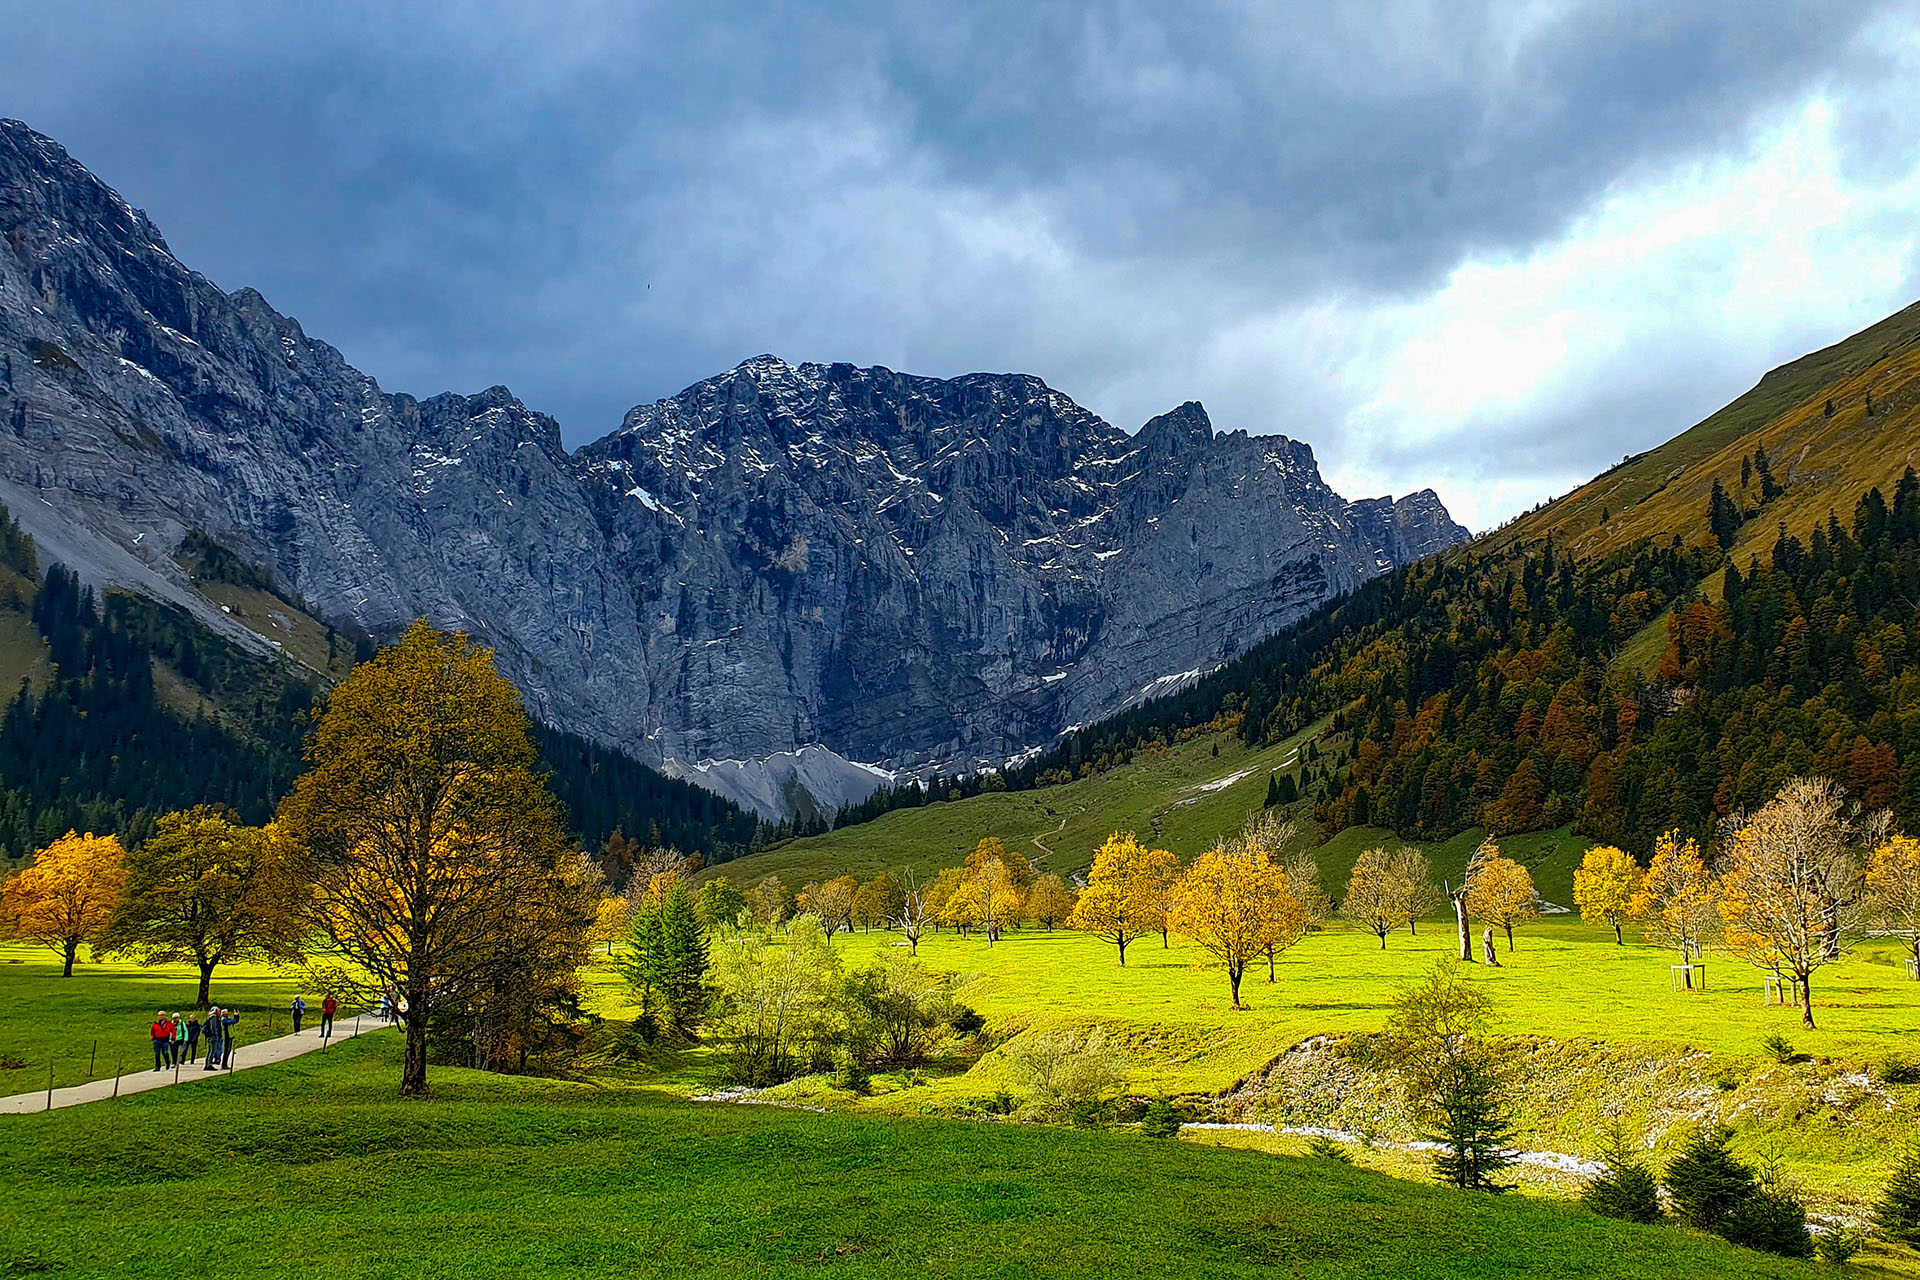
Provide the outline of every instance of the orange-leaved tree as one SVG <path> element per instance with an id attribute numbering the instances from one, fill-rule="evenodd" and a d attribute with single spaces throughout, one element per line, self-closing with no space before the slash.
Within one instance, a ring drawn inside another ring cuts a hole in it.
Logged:
<path id="1" fill-rule="evenodd" d="M 341 973 L 399 990 L 406 1039 L 400 1093 L 427 1093 L 427 1029 L 437 1012 L 459 1010 L 513 986 L 516 1002 L 546 998 L 520 989 L 532 974 L 558 999 L 589 951 L 599 886 L 566 834 L 559 807 L 535 769 L 535 753 L 516 691 L 494 668 L 492 654 L 463 635 L 442 633 L 420 621 L 396 643 L 360 665 L 331 694 L 307 751 L 311 767 L 282 806 L 280 822 L 310 853 L 317 892 L 310 923 L 325 950 L 345 963 Z"/>
<path id="2" fill-rule="evenodd" d="M 7 878 L 0 890 L 0 932 L 58 951 L 63 957 L 63 976 L 71 977 L 80 944 L 98 944 L 113 918 L 125 888 L 124 850 L 116 836 L 69 833 L 37 852 L 31 865 Z"/>
<path id="3" fill-rule="evenodd" d="M 1617 946 L 1623 942 L 1623 924 L 1633 917 L 1633 905 L 1645 875 L 1632 855 L 1616 847 L 1599 845 L 1588 850 L 1574 874 L 1573 896 L 1584 920 L 1605 922 L 1614 929 Z"/>
<path id="4" fill-rule="evenodd" d="M 1165 921 L 1166 897 L 1161 885 L 1164 861 L 1173 856 L 1163 850 L 1150 850 L 1129 833 L 1113 833 L 1100 848 L 1089 871 L 1087 886 L 1080 893 L 1068 921 L 1069 927 L 1116 944 L 1123 967 L 1127 944 L 1146 934 L 1160 931 Z"/>
<path id="5" fill-rule="evenodd" d="M 207 805 L 160 816 L 150 837 L 127 856 L 127 890 L 105 941 L 112 950 L 128 952 L 145 964 L 192 963 L 198 972 L 197 1004 L 210 1003 L 212 975 L 220 964 L 253 960 L 290 962 L 299 958 L 305 926 L 301 915 L 309 892 L 302 853 L 273 826 L 258 827 L 236 822 L 224 811 Z"/>
<path id="6" fill-rule="evenodd" d="M 1247 964 L 1264 953 L 1285 948 L 1304 935 L 1307 925 L 1306 910 L 1290 891 L 1286 871 L 1274 862 L 1271 850 L 1256 841 L 1239 840 L 1216 846 L 1197 859 L 1175 885 L 1169 917 L 1171 928 L 1214 956 L 1227 970 L 1235 1010 L 1243 1007 L 1240 998 L 1241 981 Z"/>

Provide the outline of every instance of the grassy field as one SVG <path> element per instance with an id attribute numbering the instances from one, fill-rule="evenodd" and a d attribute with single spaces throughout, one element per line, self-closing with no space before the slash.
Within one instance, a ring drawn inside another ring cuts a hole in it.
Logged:
<path id="1" fill-rule="evenodd" d="M 58 960 L 50 949 L 0 944 L 0 1076 L 0 1095 L 46 1088 L 50 1065 L 57 1085 L 79 1084 L 89 1078 L 111 1078 L 122 1061 L 129 1071 L 152 1066 L 148 1029 L 157 1010 L 190 1010 L 197 992 L 197 978 L 189 966 L 142 967 L 121 959 L 80 964 L 71 979 L 61 979 Z M 212 1001 L 241 1012 L 240 1044 L 290 1030 L 288 1007 L 294 996 L 304 991 L 317 1016 L 318 996 L 295 975 L 256 966 L 234 965 L 215 970 Z M 24 1066 L 5 1066 L 10 1059 L 24 1060 Z"/>
<path id="2" fill-rule="evenodd" d="M 1767 1258 L 1671 1227 L 1630 1227 L 1536 1198 L 1472 1196 L 1328 1162 L 1189 1143 L 1007 1124 L 902 1119 L 688 1103 L 657 1093 L 437 1070 L 432 1102 L 396 1101 L 397 1042 L 389 1036 L 249 1073 L 0 1124 L 0 1166 L 8 1170 L 7 1212 L 0 1215 L 0 1274 L 197 1275 L 211 1256 L 258 1276 L 1025 1276 L 1774 1277 L 1816 1276 L 1819 1268 Z"/>

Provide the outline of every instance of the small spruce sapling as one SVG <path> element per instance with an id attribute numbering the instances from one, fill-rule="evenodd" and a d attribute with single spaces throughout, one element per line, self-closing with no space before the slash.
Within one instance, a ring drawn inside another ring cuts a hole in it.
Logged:
<path id="1" fill-rule="evenodd" d="M 1158 1138 L 1170 1138 L 1177 1135 L 1183 1124 L 1181 1112 L 1164 1098 L 1158 1098 L 1147 1105 L 1139 1123 L 1142 1132 L 1147 1136 Z"/>
<path id="2" fill-rule="evenodd" d="M 1874 1209 L 1875 1223 L 1879 1231 L 1888 1238 L 1920 1249 L 1920 1138 L 1909 1142 Z"/>
<path id="3" fill-rule="evenodd" d="M 1730 1149 L 1732 1131 L 1723 1125 L 1698 1131 L 1667 1165 L 1662 1180 L 1678 1217 L 1697 1229 L 1719 1232 L 1736 1206 L 1752 1196 L 1759 1185 L 1754 1170 L 1734 1157 Z"/>
<path id="4" fill-rule="evenodd" d="M 1616 1124 L 1602 1152 L 1605 1170 L 1590 1181 L 1581 1198 L 1587 1207 L 1604 1216 L 1640 1223 L 1650 1223 L 1660 1220 L 1663 1215 L 1656 1180 L 1639 1153 L 1627 1139 L 1623 1129 Z"/>

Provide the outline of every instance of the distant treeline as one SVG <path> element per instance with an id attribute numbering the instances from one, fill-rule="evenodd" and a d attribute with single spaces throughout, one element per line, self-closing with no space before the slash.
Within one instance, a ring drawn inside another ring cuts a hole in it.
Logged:
<path id="1" fill-rule="evenodd" d="M 39 688 L 24 680 L 0 712 L 0 857 L 19 860 L 71 829 L 118 835 L 129 845 L 145 840 L 154 815 L 205 803 L 226 805 L 248 824 L 265 823 L 302 769 L 304 744 L 320 688 L 288 664 L 244 651 L 177 608 L 120 591 L 98 597 L 61 564 L 40 569 L 32 539 L 0 507 L 0 610 L 29 618 L 53 670 Z M 717 796 L 570 733 L 535 725 L 534 742 L 576 836 L 596 851 L 615 828 L 721 861 L 783 834 Z M 193 548 L 201 562 L 243 567 L 243 563 L 201 538 Z M 165 697 L 155 679 L 169 683 Z"/>

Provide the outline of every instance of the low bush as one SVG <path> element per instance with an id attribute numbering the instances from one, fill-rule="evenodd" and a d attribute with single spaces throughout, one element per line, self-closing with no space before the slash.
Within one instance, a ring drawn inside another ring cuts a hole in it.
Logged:
<path id="1" fill-rule="evenodd" d="M 1307 1143 L 1306 1154 L 1314 1158 L 1325 1159 L 1347 1164 L 1352 1164 L 1352 1156 L 1343 1144 L 1325 1135 L 1314 1135 Z"/>
<path id="2" fill-rule="evenodd" d="M 1846 1228 L 1839 1228 L 1827 1232 L 1813 1239 L 1815 1251 L 1822 1260 L 1834 1266 L 1843 1266 L 1852 1260 L 1862 1247 L 1864 1241 L 1860 1231 Z"/>
<path id="3" fill-rule="evenodd" d="M 1762 1048 L 1778 1062 L 1785 1064 L 1794 1062 L 1798 1056 L 1797 1051 L 1792 1042 L 1779 1032 L 1771 1032 L 1761 1040 Z"/>
<path id="4" fill-rule="evenodd" d="M 1176 1136 L 1183 1125 L 1183 1118 L 1179 1110 L 1163 1097 L 1149 1102 L 1139 1121 L 1141 1131 L 1149 1137 L 1168 1138 Z"/>
<path id="5" fill-rule="evenodd" d="M 1102 1027 L 1083 1029 L 1068 1028 L 1029 1032 L 1008 1045 L 1004 1054 L 1025 1087 L 1034 1106 L 1043 1112 L 1064 1113 L 1075 1118 L 1101 1108 L 1124 1087 L 1130 1065 L 1121 1044 Z"/>
<path id="6" fill-rule="evenodd" d="M 1899 1086 L 1920 1083 L 1920 1063 L 1913 1062 L 1900 1055 L 1895 1054 L 1885 1057 L 1878 1066 L 1875 1073 L 1880 1084 L 1884 1086 Z"/>

